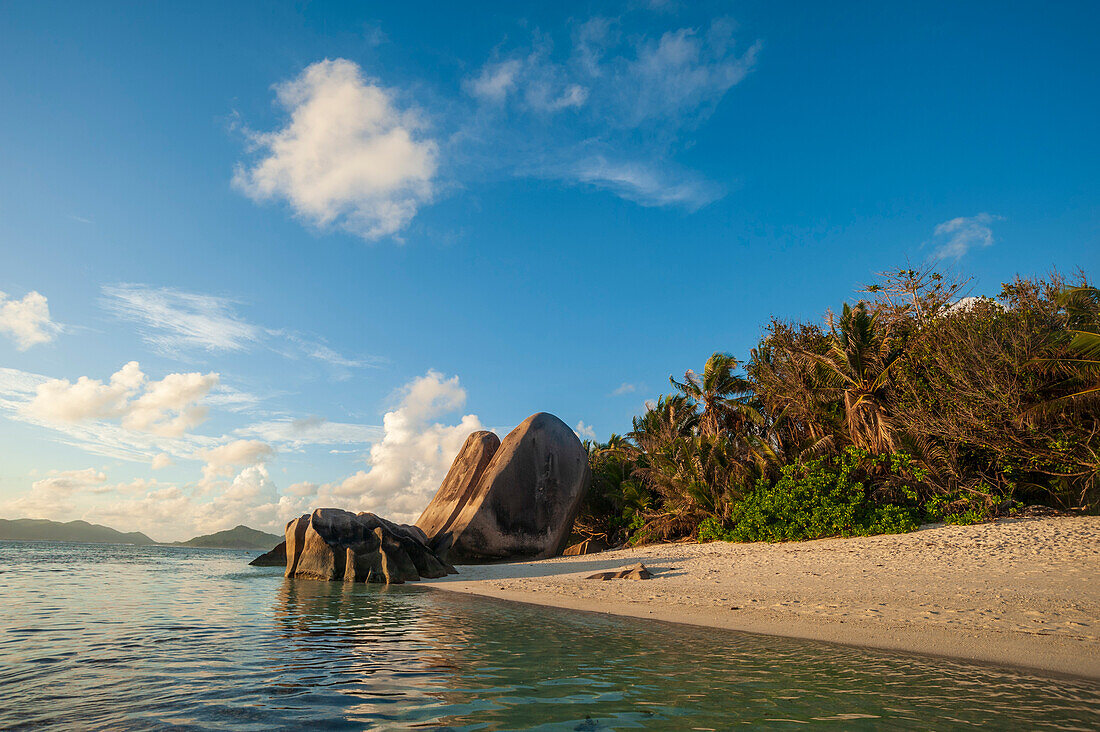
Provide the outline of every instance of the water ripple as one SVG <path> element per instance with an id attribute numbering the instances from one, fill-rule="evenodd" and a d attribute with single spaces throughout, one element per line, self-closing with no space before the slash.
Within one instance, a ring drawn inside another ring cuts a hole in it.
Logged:
<path id="1" fill-rule="evenodd" d="M 545 730 L 790 728 L 807 724 L 836 729 L 1095 729 L 1100 727 L 1100 684 L 958 662 L 530 607 L 414 589 L 284 580 L 276 570 L 243 570 L 246 553 L 175 548 L 0 543 L 0 571 L 5 599 L 0 614 L 0 727 L 18 729 L 297 729 L 307 725 L 335 729 L 541 729 Z"/>

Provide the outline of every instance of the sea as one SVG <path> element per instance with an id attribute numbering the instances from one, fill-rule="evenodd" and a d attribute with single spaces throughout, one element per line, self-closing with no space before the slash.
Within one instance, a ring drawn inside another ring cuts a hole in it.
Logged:
<path id="1" fill-rule="evenodd" d="M 253 552 L 150 546 L 0 542 L 0 728 L 35 730 L 280 730 L 313 729 L 546 730 L 915 729 L 1100 730 L 1100 682 L 938 658 L 553 609 L 454 594 L 414 585 L 384 586 L 284 579 L 279 568 L 249 568 Z"/>

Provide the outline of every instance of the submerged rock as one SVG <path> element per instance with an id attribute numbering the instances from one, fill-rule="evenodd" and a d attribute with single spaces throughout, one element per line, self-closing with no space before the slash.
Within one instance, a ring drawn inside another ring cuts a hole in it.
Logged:
<path id="1" fill-rule="evenodd" d="M 590 481 L 587 454 L 573 430 L 558 418 L 548 413 L 538 413 L 531 416 L 506 436 L 471 489 L 476 470 L 469 467 L 480 462 L 492 443 L 488 438 L 479 438 L 474 445 L 469 438 L 448 478 L 455 476 L 454 483 L 447 486 L 449 498 L 433 502 L 416 523 L 428 533 L 429 544 L 436 553 L 450 561 L 487 561 L 511 558 L 545 558 L 560 554 L 568 539 L 576 513 Z M 438 521 L 450 509 L 449 521 Z"/>
<path id="2" fill-rule="evenodd" d="M 265 567 L 272 566 L 286 566 L 287 561 L 286 544 L 285 540 L 273 549 L 253 559 L 249 564 L 251 566 L 261 566 Z"/>
<path id="3" fill-rule="evenodd" d="M 615 571 L 608 571 L 596 573 L 585 577 L 585 579 L 592 580 L 633 579 L 634 580 L 647 580 L 652 578 L 653 574 L 641 563 L 630 567 Z"/>
<path id="4" fill-rule="evenodd" d="M 396 584 L 427 578 L 438 578 L 455 572 L 454 568 L 436 556 L 428 546 L 426 535 L 417 527 L 396 524 L 369 513 L 354 514 L 340 509 L 320 508 L 289 522 L 286 529 L 286 576 L 304 579 L 335 580 Z"/>

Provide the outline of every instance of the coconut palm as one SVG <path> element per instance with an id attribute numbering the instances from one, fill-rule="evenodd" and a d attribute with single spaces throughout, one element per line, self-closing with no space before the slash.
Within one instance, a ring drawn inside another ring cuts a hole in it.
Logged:
<path id="1" fill-rule="evenodd" d="M 670 375 L 670 382 L 675 388 L 702 408 L 699 424 L 699 432 L 704 435 L 714 436 L 726 429 L 737 426 L 747 421 L 759 424 L 762 420 L 758 412 L 748 405 L 747 400 L 753 393 L 750 381 L 734 373 L 740 363 L 729 353 L 715 352 L 707 361 L 701 375 L 691 370 L 685 372 L 684 382 L 678 382 Z"/>
<path id="2" fill-rule="evenodd" d="M 878 453 L 895 450 L 895 436 L 887 404 L 887 394 L 893 368 L 900 362 L 902 351 L 882 328 L 878 327 L 876 316 L 868 311 L 866 303 L 861 301 L 854 307 L 845 304 L 838 324 L 829 334 L 827 351 L 823 354 L 802 350 L 801 358 L 817 367 L 817 374 L 823 386 L 838 393 L 842 399 L 847 433 L 853 445 Z"/>

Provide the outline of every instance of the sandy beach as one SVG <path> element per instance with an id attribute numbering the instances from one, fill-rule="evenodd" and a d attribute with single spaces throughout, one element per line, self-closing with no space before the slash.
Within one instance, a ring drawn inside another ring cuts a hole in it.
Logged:
<path id="1" fill-rule="evenodd" d="M 440 589 L 550 606 L 952 657 L 1100 679 L 1100 517 L 1008 519 L 974 526 L 930 526 L 909 534 L 774 544 L 669 544 L 533 562 L 459 567 L 460 574 L 420 585 Z M 652 580 L 585 580 L 587 574 L 630 566 L 641 561 L 656 575 Z"/>

